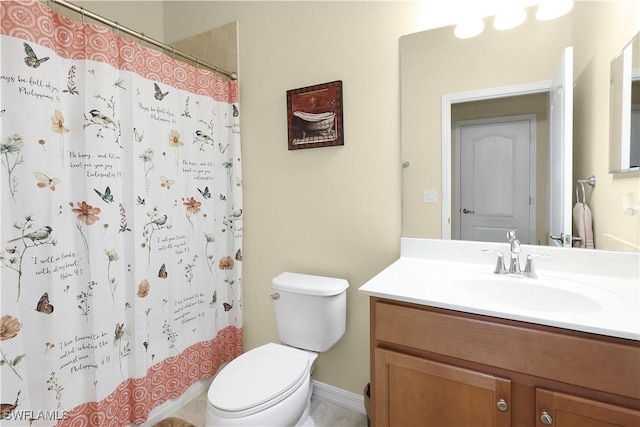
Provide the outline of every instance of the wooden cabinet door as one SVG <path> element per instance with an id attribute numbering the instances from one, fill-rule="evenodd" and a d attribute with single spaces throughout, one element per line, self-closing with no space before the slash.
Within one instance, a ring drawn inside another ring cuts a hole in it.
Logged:
<path id="1" fill-rule="evenodd" d="M 536 389 L 536 427 L 554 426 L 559 427 L 640 427 L 640 411 L 630 409 L 570 395 L 542 389 Z"/>
<path id="2" fill-rule="evenodd" d="M 372 393 L 374 415 L 373 420 L 375 427 L 430 427 L 498 426 L 505 427 L 511 425 L 511 415 L 509 406 L 511 402 L 511 382 L 505 379 L 384 349 L 375 348 L 375 378 Z"/>

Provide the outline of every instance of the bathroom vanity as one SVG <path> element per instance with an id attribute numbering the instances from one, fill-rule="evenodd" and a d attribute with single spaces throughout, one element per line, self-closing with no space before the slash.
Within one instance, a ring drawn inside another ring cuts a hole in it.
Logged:
<path id="1" fill-rule="evenodd" d="M 523 252 L 544 252 L 550 259 L 538 261 L 538 279 L 493 275 L 493 259 L 480 251 L 486 248 L 508 252 L 506 245 L 417 239 L 402 239 L 402 257 L 359 289 L 370 294 L 371 356 L 371 418 L 373 426 L 610 426 L 640 426 L 640 292 L 640 255 L 612 253 L 559 248 L 523 247 Z"/>

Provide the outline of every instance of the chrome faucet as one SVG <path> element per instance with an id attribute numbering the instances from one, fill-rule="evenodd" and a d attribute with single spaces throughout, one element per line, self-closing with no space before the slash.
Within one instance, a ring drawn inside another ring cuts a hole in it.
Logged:
<path id="1" fill-rule="evenodd" d="M 510 244 L 510 253 L 511 251 L 510 260 L 509 273 L 514 274 L 520 274 L 521 272 L 519 257 L 521 252 L 520 243 L 516 238 L 516 234 L 515 230 L 511 230 L 507 232 L 507 238 Z"/>
<path id="2" fill-rule="evenodd" d="M 524 271 L 521 270 L 520 262 L 521 244 L 516 238 L 516 234 L 515 230 L 510 230 L 506 235 L 510 245 L 510 262 L 508 270 L 505 265 L 503 253 L 497 250 L 489 249 L 482 250 L 482 252 L 489 253 L 493 253 L 497 255 L 497 263 L 494 272 L 496 274 L 511 274 L 520 275 L 531 278 L 537 278 L 533 262 L 533 258 L 548 258 L 548 255 L 536 253 L 528 254 L 526 258 L 526 263 Z"/>

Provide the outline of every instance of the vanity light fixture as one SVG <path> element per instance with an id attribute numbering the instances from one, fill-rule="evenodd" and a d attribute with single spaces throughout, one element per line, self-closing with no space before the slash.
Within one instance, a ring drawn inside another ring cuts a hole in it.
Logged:
<path id="1" fill-rule="evenodd" d="M 542 0 L 539 5 L 536 14 L 536 18 L 541 21 L 553 20 L 562 16 L 569 12 L 573 8 L 574 0 Z"/>
<path id="2" fill-rule="evenodd" d="M 574 2 L 573 0 L 539 0 L 531 3 L 538 3 L 538 7 L 536 13 L 536 18 L 541 21 L 553 20 L 566 14 L 572 10 Z M 501 12 L 496 15 L 493 21 L 493 25 L 496 30 L 506 30 L 514 28 L 520 25 L 526 20 L 527 12 L 525 8 L 517 5 L 509 6 Z M 462 39 L 471 38 L 481 34 L 484 29 L 484 22 L 482 18 L 478 17 L 469 17 L 459 22 L 454 29 L 455 36 Z M 513 0 L 504 0 L 505 6 L 511 1 L 518 3 Z M 520 2 L 521 5 L 526 5 L 528 2 Z"/>
<path id="3" fill-rule="evenodd" d="M 470 19 L 464 20 L 457 24 L 454 30 L 455 37 L 462 39 L 471 38 L 476 36 L 480 34 L 484 29 L 484 21 L 478 17 L 474 19 Z"/>
<path id="4" fill-rule="evenodd" d="M 516 7 L 507 9 L 495 16 L 493 23 L 494 28 L 497 30 L 506 30 L 514 28 L 518 26 L 524 22 L 527 16 L 526 9 Z"/>

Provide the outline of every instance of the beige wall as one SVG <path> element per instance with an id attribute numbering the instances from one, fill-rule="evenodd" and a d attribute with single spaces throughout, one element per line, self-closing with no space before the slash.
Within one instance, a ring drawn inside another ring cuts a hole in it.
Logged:
<path id="1" fill-rule="evenodd" d="M 159 41 L 163 41 L 164 35 L 164 6 L 162 1 L 117 1 L 113 0 L 109 1 L 75 1 L 71 0 L 71 2 L 88 10 L 135 31 L 140 32 L 150 37 Z M 53 3 L 49 3 L 53 9 L 74 19 L 78 20 L 78 14 Z M 90 18 L 85 21 L 90 22 Z"/>
<path id="2" fill-rule="evenodd" d="M 609 1 L 576 3 L 574 21 L 582 23 L 574 26 L 573 38 L 575 48 L 574 67 L 575 96 L 574 105 L 574 178 L 585 178 L 592 175 L 597 176 L 597 185 L 587 199 L 592 209 L 596 247 L 601 249 L 624 250 L 640 250 L 640 221 L 638 216 L 623 215 L 624 199 L 628 197 L 640 202 L 640 173 L 608 174 L 609 104 L 609 80 L 610 62 L 640 29 L 640 2 Z"/>

